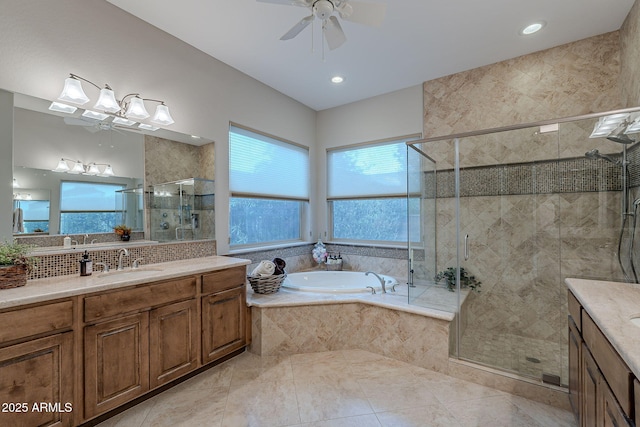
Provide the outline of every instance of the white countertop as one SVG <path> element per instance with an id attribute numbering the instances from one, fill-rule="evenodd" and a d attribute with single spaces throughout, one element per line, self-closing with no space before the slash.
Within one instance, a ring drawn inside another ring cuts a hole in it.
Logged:
<path id="1" fill-rule="evenodd" d="M 0 290 L 0 309 L 13 307 L 78 295 L 119 288 L 154 281 L 169 279 L 250 264 L 250 260 L 221 256 L 206 257 L 155 264 L 144 265 L 137 269 L 128 269 L 121 271 L 112 270 L 108 273 L 96 272 L 89 276 L 71 275 L 40 279 L 28 280 L 26 286 L 10 289 Z"/>
<path id="2" fill-rule="evenodd" d="M 633 324 L 629 319 L 640 316 L 640 285 L 636 284 L 568 278 L 564 281 L 580 303 L 617 351 L 636 377 L 640 378 L 640 327 Z"/>

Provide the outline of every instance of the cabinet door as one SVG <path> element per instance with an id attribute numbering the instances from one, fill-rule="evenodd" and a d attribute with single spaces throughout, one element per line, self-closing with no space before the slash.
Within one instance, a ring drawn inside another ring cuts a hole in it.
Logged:
<path id="1" fill-rule="evenodd" d="M 576 419 L 580 424 L 580 412 L 581 400 L 580 385 L 581 365 L 580 367 L 582 339 L 571 316 L 568 317 L 569 329 L 568 341 L 569 345 L 568 351 L 569 367 L 569 397 Z"/>
<path id="2" fill-rule="evenodd" d="M 602 394 L 603 406 L 603 420 L 602 427 L 628 427 L 632 425 L 630 421 L 628 421 L 622 409 L 616 400 L 611 390 L 602 377 L 602 382 L 600 385 L 600 390 Z"/>
<path id="3" fill-rule="evenodd" d="M 151 311 L 150 317 L 150 386 L 153 388 L 186 374 L 197 367 L 197 347 L 198 343 L 197 322 L 197 300 L 190 300 L 158 308 Z"/>
<path id="4" fill-rule="evenodd" d="M 582 398 L 581 427 L 594 427 L 602 425 L 598 421 L 598 417 L 602 418 L 602 399 L 599 393 L 598 386 L 599 388 L 601 374 L 587 347 L 583 343 L 582 348 L 582 383 L 581 394 Z"/>
<path id="5" fill-rule="evenodd" d="M 246 316 L 245 285 L 237 288 L 207 296 L 202 299 L 203 363 L 208 363 L 241 348 L 246 345 L 245 326 Z"/>
<path id="6" fill-rule="evenodd" d="M 85 420 L 114 408 L 146 392 L 149 388 L 149 315 L 145 312 L 85 327 L 84 331 L 85 389 Z"/>
<path id="7" fill-rule="evenodd" d="M 69 332 L 27 342 L 0 349 L 0 402 L 2 406 L 0 413 L 0 426 L 72 426 L 73 420 L 73 334 Z"/>

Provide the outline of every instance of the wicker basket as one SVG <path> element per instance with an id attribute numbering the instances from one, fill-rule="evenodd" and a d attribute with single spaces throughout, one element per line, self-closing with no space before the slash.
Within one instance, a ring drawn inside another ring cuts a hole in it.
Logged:
<path id="1" fill-rule="evenodd" d="M 27 265 L 11 265 L 9 266 L 0 266 L 0 289 L 7 289 L 19 287 L 26 285 L 27 281 Z"/>
<path id="2" fill-rule="evenodd" d="M 286 277 L 286 273 L 281 275 L 273 275 L 264 277 L 260 276 L 252 276 L 248 275 L 247 277 L 254 292 L 260 294 L 270 294 L 279 291 L 280 287 L 282 283 Z"/>

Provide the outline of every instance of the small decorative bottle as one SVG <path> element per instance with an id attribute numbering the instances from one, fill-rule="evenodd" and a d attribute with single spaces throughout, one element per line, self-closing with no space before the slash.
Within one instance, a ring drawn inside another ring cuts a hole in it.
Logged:
<path id="1" fill-rule="evenodd" d="M 80 261 L 80 276 L 88 276 L 92 274 L 92 260 L 89 259 L 88 251 L 85 250 L 83 257 Z"/>

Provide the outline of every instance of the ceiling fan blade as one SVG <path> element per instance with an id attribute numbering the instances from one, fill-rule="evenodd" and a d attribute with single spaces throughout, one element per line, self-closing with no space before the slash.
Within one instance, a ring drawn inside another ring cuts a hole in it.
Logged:
<path id="1" fill-rule="evenodd" d="M 333 50 L 339 47 L 346 41 L 346 37 L 336 16 L 331 16 L 325 21 L 323 29 L 324 29 L 324 35 L 330 50 Z"/>
<path id="2" fill-rule="evenodd" d="M 384 19 L 386 12 L 386 5 L 379 3 L 368 3 L 350 0 L 347 2 L 343 2 L 338 9 L 341 18 L 349 21 L 365 25 L 377 27 L 381 25 Z"/>
<path id="3" fill-rule="evenodd" d="M 256 1 L 260 2 L 285 5 L 291 5 L 298 6 L 307 7 L 311 6 L 312 2 L 308 0 L 258 0 Z"/>
<path id="4" fill-rule="evenodd" d="M 315 15 L 311 15 L 302 19 L 280 38 L 280 40 L 288 40 L 293 38 L 299 34 L 303 30 L 313 21 Z"/>

